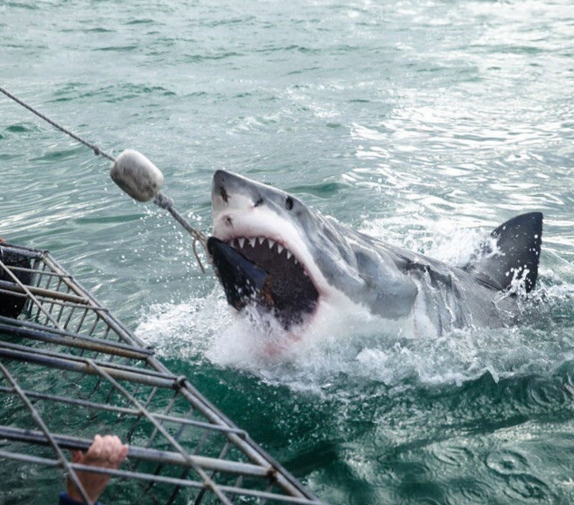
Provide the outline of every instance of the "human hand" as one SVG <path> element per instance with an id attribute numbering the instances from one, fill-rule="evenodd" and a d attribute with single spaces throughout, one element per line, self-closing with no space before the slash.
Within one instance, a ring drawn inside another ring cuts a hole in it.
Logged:
<path id="1" fill-rule="evenodd" d="M 103 437 L 96 435 L 92 444 L 85 454 L 80 451 L 74 451 L 71 462 L 101 468 L 117 469 L 124 460 L 128 452 L 128 446 L 122 444 L 120 440 L 117 436 L 107 435 Z M 91 501 L 95 503 L 100 495 L 104 490 L 110 479 L 109 475 L 101 473 L 94 473 L 86 471 L 76 471 L 79 480 Z M 68 476 L 66 493 L 69 498 L 81 502 L 85 502 L 79 490 L 72 480 Z"/>

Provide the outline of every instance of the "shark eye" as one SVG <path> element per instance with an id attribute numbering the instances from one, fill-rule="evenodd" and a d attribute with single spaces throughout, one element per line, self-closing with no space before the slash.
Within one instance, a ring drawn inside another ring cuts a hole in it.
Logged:
<path id="1" fill-rule="evenodd" d="M 294 203 L 293 198 L 289 196 L 289 197 L 286 198 L 285 202 L 285 206 L 287 210 L 292 210 Z"/>
<path id="2" fill-rule="evenodd" d="M 264 199 L 261 197 L 260 196 L 254 204 L 254 208 L 255 207 L 262 205 L 264 203 Z"/>

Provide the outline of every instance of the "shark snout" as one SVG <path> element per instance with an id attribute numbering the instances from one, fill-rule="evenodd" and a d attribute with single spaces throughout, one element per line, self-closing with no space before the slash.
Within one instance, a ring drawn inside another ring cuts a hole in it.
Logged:
<path id="1" fill-rule="evenodd" d="M 226 186 L 227 184 L 227 180 L 232 175 L 222 170 L 217 170 L 213 176 L 212 193 L 212 201 L 214 204 L 220 200 L 221 200 L 221 203 L 227 203 L 229 198 Z"/>
<path id="2" fill-rule="evenodd" d="M 226 237 L 229 235 L 231 229 L 235 227 L 237 219 L 242 219 L 256 206 L 255 203 L 257 190 L 255 184 L 251 181 L 241 176 L 230 173 L 223 170 L 218 170 L 213 174 L 212 193 L 212 214 L 214 226 L 214 234 L 220 233 L 219 238 Z"/>
<path id="3" fill-rule="evenodd" d="M 212 188 L 212 205 L 215 210 L 220 210 L 226 208 L 234 208 L 240 206 L 249 206 L 253 205 L 256 199 L 257 185 L 248 179 L 238 175 L 222 170 L 217 170 L 214 174 Z"/>
<path id="4" fill-rule="evenodd" d="M 226 226 L 230 225 L 229 221 L 235 216 L 249 212 L 263 203 L 264 199 L 263 193 L 265 186 L 254 182 L 242 176 L 221 170 L 218 170 L 214 173 L 212 187 L 212 206 L 214 221 L 222 218 L 226 220 Z"/>

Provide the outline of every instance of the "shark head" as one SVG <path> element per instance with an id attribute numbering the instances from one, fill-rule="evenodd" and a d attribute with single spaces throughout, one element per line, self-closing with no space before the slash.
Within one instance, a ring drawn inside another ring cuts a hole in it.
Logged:
<path id="1" fill-rule="evenodd" d="M 208 248 L 229 303 L 239 310 L 252 303 L 270 312 L 287 328 L 294 324 L 300 324 L 315 313 L 323 291 L 325 282 L 313 258 L 305 232 L 306 224 L 312 217 L 307 208 L 297 199 L 284 192 L 231 173 L 219 170 L 214 174 L 212 191 L 213 235 L 208 242 Z"/>
<path id="2" fill-rule="evenodd" d="M 301 200 L 285 192 L 238 175 L 219 170 L 214 174 L 212 190 L 213 236 L 209 238 L 208 249 L 229 303 L 239 310 L 251 304 L 270 312 L 287 328 L 311 321 L 325 302 L 333 306 L 342 301 L 371 306 L 384 307 L 386 317 L 394 319 L 406 315 L 411 309 L 416 292 L 414 284 L 401 273 L 391 257 L 385 257 L 384 250 L 375 251 L 367 238 L 308 208 Z"/>

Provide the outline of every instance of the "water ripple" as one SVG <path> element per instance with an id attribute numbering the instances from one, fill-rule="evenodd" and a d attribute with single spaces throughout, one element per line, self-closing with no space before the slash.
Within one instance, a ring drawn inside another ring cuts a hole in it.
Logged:
<path id="1" fill-rule="evenodd" d="M 449 467 L 459 467 L 466 466 L 473 458 L 473 454 L 467 447 L 448 444 L 440 444 L 430 450 L 432 454 L 440 464 Z"/>
<path id="2" fill-rule="evenodd" d="M 550 504 L 555 502 L 555 497 L 545 482 L 535 476 L 527 474 L 520 475 L 511 475 L 507 477 L 506 482 L 507 488 L 503 491 L 511 498 L 521 500 L 523 499 L 532 500 L 531 503 L 546 503 Z"/>
<path id="3" fill-rule="evenodd" d="M 485 464 L 491 471 L 500 476 L 506 476 L 526 473 L 529 469 L 529 463 L 527 457 L 522 453 L 512 450 L 501 449 L 490 453 L 486 456 Z"/>
<path id="4" fill-rule="evenodd" d="M 358 0 L 303 2 L 183 2 L 83 2 L 79 0 L 28 2 L 0 2 L 2 84 L 68 126 L 116 153 L 129 146 L 141 150 L 164 170 L 167 191 L 200 228 L 210 232 L 210 177 L 216 168 L 227 168 L 296 193 L 315 208 L 389 242 L 461 266 L 486 233 L 516 213 L 537 209 L 545 212 L 544 242 L 538 289 L 522 307 L 518 326 L 494 330 L 470 328 L 436 339 L 411 339 L 391 333 L 386 324 L 366 332 L 368 316 L 362 314 L 323 345 L 287 364 L 248 361 L 239 337 L 254 333 L 246 330 L 219 345 L 227 360 L 216 360 L 217 340 L 235 320 L 212 276 L 202 277 L 195 266 L 188 240 L 162 211 L 129 201 L 108 179 L 109 166 L 3 98 L 0 102 L 0 153 L 2 177 L 0 236 L 28 245 L 47 248 L 130 327 L 138 328 L 179 373 L 188 373 L 219 406 L 316 491 L 328 504 L 422 503 L 448 505 L 484 504 L 573 503 L 574 399 L 574 195 L 573 191 L 574 85 L 572 42 L 573 17 L 571 0 L 379 2 Z M 31 485 L 25 500 L 50 488 Z M 2 483 L 20 474 L 11 467 L 0 476 Z M 9 418 L 15 406 L 4 406 Z"/>

